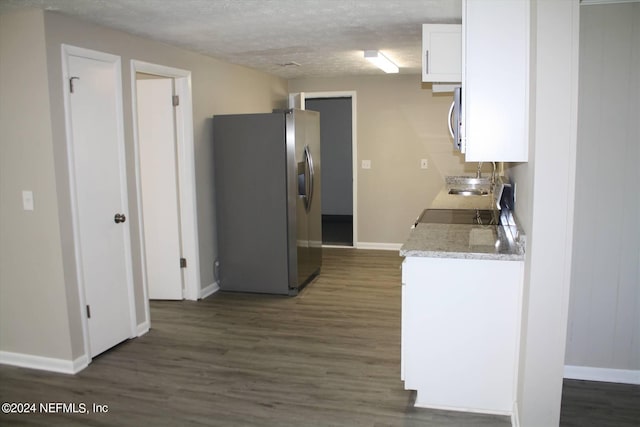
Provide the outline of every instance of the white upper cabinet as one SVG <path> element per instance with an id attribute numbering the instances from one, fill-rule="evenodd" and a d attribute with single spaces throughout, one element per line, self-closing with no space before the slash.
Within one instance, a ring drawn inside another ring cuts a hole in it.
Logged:
<path id="1" fill-rule="evenodd" d="M 461 25 L 457 24 L 423 24 L 422 78 L 423 82 L 448 83 L 457 83 L 461 82 Z"/>
<path id="2" fill-rule="evenodd" d="M 530 0 L 462 0 L 462 109 L 461 113 L 463 150 L 467 162 L 488 161 L 526 162 L 528 158 L 529 118 L 530 24 Z"/>

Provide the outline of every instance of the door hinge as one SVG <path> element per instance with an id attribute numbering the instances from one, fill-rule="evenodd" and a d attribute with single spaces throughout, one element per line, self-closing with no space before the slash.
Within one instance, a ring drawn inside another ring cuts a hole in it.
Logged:
<path id="1" fill-rule="evenodd" d="M 74 85 L 73 81 L 76 79 L 79 80 L 79 77 L 74 76 L 69 78 L 69 87 L 70 93 L 74 93 Z"/>
<path id="2" fill-rule="evenodd" d="M 90 305 L 86 305 L 86 308 L 87 318 L 91 318 Z"/>
<path id="3" fill-rule="evenodd" d="M 187 266 L 187 262 L 186 258 L 180 258 L 180 268 L 186 268 Z"/>
<path id="4" fill-rule="evenodd" d="M 172 105 L 175 106 L 179 106 L 179 95 L 173 95 L 172 98 Z"/>

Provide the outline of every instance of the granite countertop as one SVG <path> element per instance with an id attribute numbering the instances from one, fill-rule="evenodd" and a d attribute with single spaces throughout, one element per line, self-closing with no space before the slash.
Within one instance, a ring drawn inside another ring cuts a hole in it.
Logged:
<path id="1" fill-rule="evenodd" d="M 518 230 L 517 226 L 425 223 L 420 223 L 412 229 L 408 239 L 401 248 L 400 256 L 469 259 L 506 260 L 520 261 L 524 259 L 525 236 Z M 482 196 L 461 196 L 448 194 L 449 189 L 455 186 L 455 180 L 447 179 L 446 184 L 431 204 L 430 209 L 494 209 L 495 205 L 493 194 Z"/>
<path id="2" fill-rule="evenodd" d="M 514 240 L 508 227 L 489 225 L 445 224 L 421 223 L 412 230 L 408 239 L 400 250 L 400 256 L 469 259 L 508 260 L 518 261 L 524 259 L 523 235 Z"/>

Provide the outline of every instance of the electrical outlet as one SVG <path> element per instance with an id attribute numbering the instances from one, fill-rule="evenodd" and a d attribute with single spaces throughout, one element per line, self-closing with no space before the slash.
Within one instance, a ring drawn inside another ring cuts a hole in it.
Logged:
<path id="1" fill-rule="evenodd" d="M 427 169 L 428 167 L 428 159 L 421 159 L 421 169 Z"/>
<path id="2" fill-rule="evenodd" d="M 371 160 L 362 160 L 362 169 L 371 169 Z"/>

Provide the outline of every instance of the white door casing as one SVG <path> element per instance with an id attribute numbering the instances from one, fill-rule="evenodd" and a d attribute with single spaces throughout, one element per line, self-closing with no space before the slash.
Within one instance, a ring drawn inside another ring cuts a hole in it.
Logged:
<path id="1" fill-rule="evenodd" d="M 130 246 L 129 215 L 127 199 L 122 102 L 121 69 L 120 57 L 90 50 L 63 45 L 62 52 L 64 94 L 72 212 L 76 261 L 86 352 L 90 358 L 135 335 L 135 314 Z M 126 221 L 116 223 L 115 214 L 122 214 Z"/>
<path id="2" fill-rule="evenodd" d="M 180 220 L 179 216 L 176 147 L 174 116 L 174 108 L 172 104 L 173 86 L 173 78 L 159 78 L 136 81 L 138 131 L 143 228 L 146 272 L 149 299 L 160 299 L 179 300 L 183 299 L 183 283 L 180 265 L 181 251 Z"/>
<path id="3" fill-rule="evenodd" d="M 149 63 L 137 60 L 131 60 L 131 67 L 133 127 L 134 133 L 134 148 L 136 159 L 136 178 L 138 205 L 142 207 L 141 190 L 140 159 L 140 145 L 138 135 L 136 73 L 145 73 L 174 79 L 174 93 L 179 96 L 179 105 L 175 107 L 175 128 L 177 149 L 179 210 L 180 226 L 180 233 L 182 245 L 182 255 L 187 261 L 187 268 L 183 270 L 184 292 L 184 298 L 190 300 L 196 300 L 203 297 L 201 287 L 198 243 L 197 210 L 195 191 L 195 161 L 193 131 L 193 119 L 191 85 L 191 71 Z M 141 254 L 143 261 L 142 270 L 145 298 L 145 325 L 138 326 L 138 334 L 144 333 L 149 327 L 149 311 L 147 277 L 145 265 L 145 254 L 142 216 L 140 216 L 140 227 Z"/>

